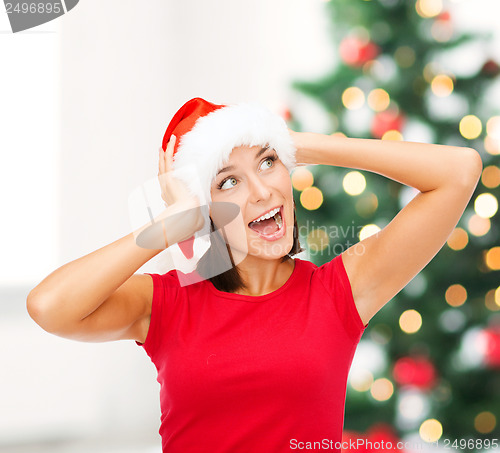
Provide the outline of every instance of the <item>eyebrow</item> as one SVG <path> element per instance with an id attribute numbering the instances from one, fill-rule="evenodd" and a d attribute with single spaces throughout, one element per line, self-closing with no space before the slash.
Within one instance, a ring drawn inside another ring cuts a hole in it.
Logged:
<path id="1" fill-rule="evenodd" d="M 232 170 L 236 169 L 235 168 L 234 166 L 226 166 L 219 170 L 220 171 L 216 174 L 218 175 L 221 173 Z M 270 146 L 268 145 L 264 147 L 256 154 L 255 159 L 257 159 L 267 150 L 268 150 Z"/>

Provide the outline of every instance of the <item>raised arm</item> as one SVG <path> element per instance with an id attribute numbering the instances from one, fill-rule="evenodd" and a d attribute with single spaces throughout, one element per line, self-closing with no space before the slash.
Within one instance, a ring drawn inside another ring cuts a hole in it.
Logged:
<path id="1" fill-rule="evenodd" d="M 34 321 L 48 332 L 63 337 L 81 341 L 109 341 L 140 336 L 141 331 L 140 326 L 141 320 L 146 320 L 153 290 L 152 278 L 147 275 L 133 275 L 142 265 L 161 251 L 144 249 L 136 246 L 133 234 L 130 234 L 89 254 L 66 264 L 51 273 L 29 293 L 27 300 L 28 312 Z"/>
<path id="2" fill-rule="evenodd" d="M 362 321 L 366 324 L 380 308 L 390 300 L 425 267 L 443 246 L 462 215 L 474 191 L 482 171 L 482 162 L 479 154 L 471 148 L 407 142 L 349 138 L 310 133 L 291 132 L 298 150 L 296 158 L 298 163 L 332 165 L 370 171 L 415 188 L 420 191 L 394 218 L 388 225 L 377 233 L 357 243 L 342 253 L 343 262 L 350 280 L 354 299 Z"/>
<path id="3" fill-rule="evenodd" d="M 67 263 L 50 274 L 29 293 L 27 300 L 27 309 L 32 319 L 46 331 L 59 336 L 80 341 L 99 342 L 125 339 L 144 340 L 148 330 L 153 290 L 152 278 L 145 274 L 134 274 L 140 267 L 164 249 L 148 249 L 137 246 L 135 239 L 147 225 L 141 229 L 74 261 Z M 172 244 L 186 239 L 199 229 L 199 223 L 180 224 L 179 219 L 184 216 L 174 214 L 179 212 L 179 205 L 167 208 L 155 221 L 159 224 L 164 217 L 168 240 L 164 248 Z"/>
<path id="4" fill-rule="evenodd" d="M 28 312 L 35 322 L 48 332 L 67 338 L 81 341 L 98 342 L 125 339 L 131 339 L 144 342 L 149 326 L 153 289 L 152 279 L 149 275 L 134 274 L 140 267 L 168 246 L 189 238 L 204 225 L 196 197 L 191 197 L 179 181 L 161 176 L 169 176 L 170 168 L 167 160 L 171 159 L 173 141 L 167 148 L 170 154 L 160 152 L 160 162 L 159 178 L 162 185 L 162 197 L 171 204 L 155 219 L 155 228 L 146 225 L 114 242 L 89 254 L 64 265 L 50 274 L 29 293 L 27 300 Z M 136 240 L 145 231 L 147 248 L 137 245 Z"/>

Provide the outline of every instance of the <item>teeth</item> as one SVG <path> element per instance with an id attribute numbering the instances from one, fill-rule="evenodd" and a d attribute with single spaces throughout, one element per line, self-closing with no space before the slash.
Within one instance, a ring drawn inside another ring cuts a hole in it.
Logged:
<path id="1" fill-rule="evenodd" d="M 278 229 L 281 229 L 282 225 L 283 225 L 281 215 L 278 213 L 276 216 L 276 222 L 278 226 Z"/>
<path id="2" fill-rule="evenodd" d="M 272 217 L 273 217 L 279 212 L 280 208 L 275 208 L 275 209 L 257 219 L 252 222 L 255 222 L 271 218 Z"/>

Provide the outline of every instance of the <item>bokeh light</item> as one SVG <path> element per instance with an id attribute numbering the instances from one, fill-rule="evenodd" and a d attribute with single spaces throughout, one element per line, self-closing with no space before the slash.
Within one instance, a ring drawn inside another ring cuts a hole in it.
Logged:
<path id="1" fill-rule="evenodd" d="M 366 180 L 364 176 L 361 172 L 357 171 L 351 171 L 346 174 L 343 179 L 343 183 L 342 183 L 344 191 L 351 196 L 355 196 L 361 194 L 365 190 L 366 186 Z"/>
<path id="2" fill-rule="evenodd" d="M 326 248 L 329 244 L 329 237 L 327 233 L 324 228 L 317 228 L 308 233 L 306 241 L 308 246 L 310 250 L 317 252 L 317 251 L 321 251 Z"/>
<path id="3" fill-rule="evenodd" d="M 373 110 L 377 112 L 383 111 L 387 109 L 390 103 L 390 98 L 389 94 L 385 90 L 377 88 L 371 91 L 368 96 L 367 99 L 368 106 Z"/>
<path id="4" fill-rule="evenodd" d="M 488 135 L 495 139 L 500 140 L 500 116 L 495 116 L 490 118 L 487 122 L 486 126 L 486 130 Z"/>
<path id="5" fill-rule="evenodd" d="M 380 345 L 368 339 L 361 339 L 355 354 L 349 374 L 353 375 L 357 373 L 361 370 L 368 370 L 374 376 L 383 372 L 387 365 L 387 350 Z"/>
<path id="6" fill-rule="evenodd" d="M 454 32 L 453 26 L 451 22 L 447 20 L 436 20 L 431 27 L 431 34 L 434 39 L 439 42 L 445 42 L 449 41 L 452 37 Z"/>
<path id="7" fill-rule="evenodd" d="M 405 310 L 401 315 L 399 319 L 399 324 L 402 331 L 408 334 L 413 334 L 419 331 L 422 325 L 422 318 L 419 312 L 413 309 Z"/>
<path id="8" fill-rule="evenodd" d="M 495 429 L 496 425 L 496 419 L 495 415 L 491 412 L 487 411 L 483 411 L 476 416 L 474 420 L 474 426 L 477 431 L 483 434 L 487 434 L 491 432 Z"/>
<path id="9" fill-rule="evenodd" d="M 403 136 L 399 131 L 395 130 L 390 130 L 386 132 L 385 132 L 381 138 L 382 140 L 397 141 L 403 141 Z"/>
<path id="10" fill-rule="evenodd" d="M 313 186 L 314 180 L 313 175 L 310 170 L 304 167 L 296 167 L 293 171 L 291 178 L 293 187 L 298 191 L 302 191 L 309 187 Z"/>
<path id="11" fill-rule="evenodd" d="M 440 314 L 439 318 L 439 322 L 442 329 L 447 332 L 457 332 L 463 329 L 466 321 L 466 318 L 462 311 L 452 308 L 446 309 Z"/>
<path id="12" fill-rule="evenodd" d="M 477 116 L 473 115 L 468 115 L 464 117 L 460 120 L 459 128 L 460 132 L 463 137 L 470 140 L 477 138 L 481 134 L 482 130 L 482 124 L 480 120 Z"/>
<path id="13" fill-rule="evenodd" d="M 468 236 L 467 232 L 463 229 L 458 227 L 453 230 L 451 235 L 447 238 L 447 244 L 451 249 L 456 251 L 464 249 L 468 243 Z"/>
<path id="14" fill-rule="evenodd" d="M 417 12 L 421 17 L 425 18 L 429 18 L 434 17 L 441 13 L 443 9 L 443 5 L 442 0 L 417 0 L 415 7 Z"/>
<path id="15" fill-rule="evenodd" d="M 442 424 L 438 420 L 434 419 L 426 419 L 420 426 L 419 430 L 419 434 L 422 440 L 430 443 L 435 442 L 441 438 L 443 431 Z"/>
<path id="16" fill-rule="evenodd" d="M 349 87 L 343 92 L 342 97 L 342 102 L 345 107 L 350 110 L 354 110 L 359 109 L 363 106 L 365 101 L 365 97 L 364 93 L 360 88 L 356 87 Z"/>
<path id="17" fill-rule="evenodd" d="M 498 202 L 495 196 L 489 193 L 482 193 L 475 199 L 474 204 L 474 209 L 477 215 L 486 219 L 491 217 L 495 215 L 498 210 Z"/>
<path id="18" fill-rule="evenodd" d="M 443 74 L 439 74 L 432 79 L 431 85 L 431 89 L 434 94 L 439 97 L 445 97 L 450 95 L 453 91 L 454 87 L 454 83 L 451 77 L 447 75 Z"/>
<path id="19" fill-rule="evenodd" d="M 459 284 L 455 284 L 448 287 L 445 293 L 445 297 L 446 301 L 449 305 L 453 307 L 457 307 L 463 305 L 467 299 L 467 293 L 466 288 Z"/>
<path id="20" fill-rule="evenodd" d="M 401 396 L 398 402 L 398 409 L 400 414 L 405 418 L 409 420 L 413 420 L 417 421 L 422 419 L 428 412 L 429 408 L 429 404 L 427 399 L 422 393 L 418 391 L 413 390 L 411 391 L 405 391 L 401 392 Z"/>
<path id="21" fill-rule="evenodd" d="M 394 385 L 389 379 L 385 378 L 379 378 L 374 381 L 370 389 L 370 392 L 373 398 L 378 401 L 385 401 L 389 399 L 393 395 L 394 391 Z"/>
<path id="22" fill-rule="evenodd" d="M 300 202 L 303 207 L 308 210 L 316 210 L 322 205 L 323 201 L 323 192 L 318 188 L 313 186 L 307 188 L 301 193 L 300 198 Z"/>
<path id="23" fill-rule="evenodd" d="M 488 188 L 493 189 L 500 185 L 500 168 L 494 165 L 491 165 L 484 168 L 481 177 L 481 181 L 484 186 Z"/>
<path id="24" fill-rule="evenodd" d="M 363 227 L 360 231 L 359 237 L 361 241 L 366 238 L 378 233 L 381 229 L 377 225 L 373 224 L 368 224 Z"/>
<path id="25" fill-rule="evenodd" d="M 493 311 L 500 311 L 500 288 L 499 286 L 496 290 L 492 289 L 487 292 L 485 296 L 485 305 L 488 310 Z"/>
<path id="26" fill-rule="evenodd" d="M 496 246 L 486 251 L 485 256 L 485 263 L 488 268 L 492 270 L 500 270 L 500 247 Z"/>
<path id="27" fill-rule="evenodd" d="M 394 54 L 394 58 L 396 62 L 399 66 L 403 68 L 407 68 L 411 67 L 414 63 L 416 59 L 415 51 L 411 47 L 407 46 L 401 46 L 396 49 Z"/>
<path id="28" fill-rule="evenodd" d="M 473 235 L 477 237 L 483 236 L 489 232 L 491 227 L 491 223 L 489 218 L 484 218 L 474 213 L 469 219 L 467 225 L 469 232 Z"/>
<path id="29" fill-rule="evenodd" d="M 424 79 L 430 84 L 436 75 L 441 72 L 439 65 L 435 62 L 431 61 L 425 65 L 423 72 Z"/>
<path id="30" fill-rule="evenodd" d="M 370 60 L 364 64 L 363 67 L 363 72 L 367 75 L 371 76 L 375 76 L 378 74 L 382 73 L 384 70 L 383 66 L 381 62 L 377 60 Z"/>
<path id="31" fill-rule="evenodd" d="M 371 389 L 374 379 L 372 374 L 369 370 L 361 369 L 353 373 L 352 372 L 349 380 L 352 388 L 359 392 L 365 392 Z"/>
<path id="32" fill-rule="evenodd" d="M 376 211 L 378 207 L 378 197 L 373 193 L 368 193 L 363 196 L 356 201 L 355 208 L 356 212 L 362 217 L 368 217 Z"/>
<path id="33" fill-rule="evenodd" d="M 500 139 L 493 138 L 492 136 L 487 135 L 484 140 L 484 145 L 485 149 L 489 154 L 494 155 L 499 155 L 500 153 Z"/>

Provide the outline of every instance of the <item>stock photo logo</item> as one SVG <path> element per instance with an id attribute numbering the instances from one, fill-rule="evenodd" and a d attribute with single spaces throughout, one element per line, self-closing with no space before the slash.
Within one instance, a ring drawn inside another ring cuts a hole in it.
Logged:
<path id="1" fill-rule="evenodd" d="M 56 0 L 50 1 L 46 0 L 30 1 L 29 0 L 19 1 L 4 0 L 6 10 L 10 23 L 13 34 L 14 33 L 26 30 L 51 21 L 63 15 L 71 10 L 78 4 L 79 0 Z"/>

